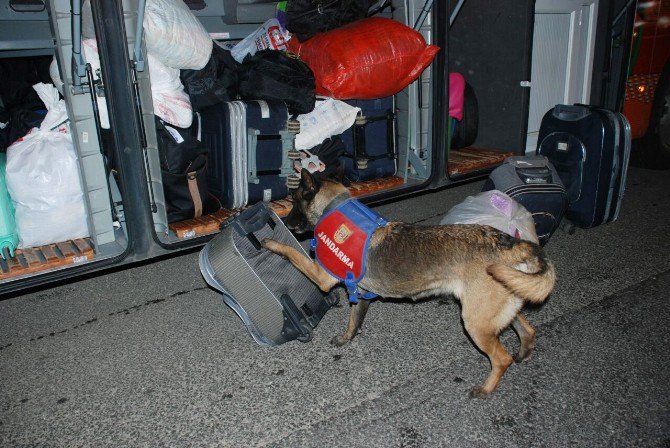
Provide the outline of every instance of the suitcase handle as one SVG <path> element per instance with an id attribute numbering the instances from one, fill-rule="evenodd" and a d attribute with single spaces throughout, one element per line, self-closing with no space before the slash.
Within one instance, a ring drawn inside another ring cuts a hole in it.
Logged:
<path id="1" fill-rule="evenodd" d="M 249 128 L 247 131 L 247 177 L 248 183 L 259 184 L 260 180 L 258 176 L 265 175 L 277 175 L 285 177 L 293 173 L 292 162 L 288 156 L 288 151 L 294 148 L 295 143 L 295 133 L 284 130 L 276 134 L 261 134 L 260 130 Z M 272 140 L 282 140 L 282 165 L 280 169 L 276 170 L 257 170 L 257 149 L 258 141 L 269 141 Z"/>
<path id="2" fill-rule="evenodd" d="M 361 159 L 371 160 L 388 159 L 392 160 L 396 159 L 395 150 L 395 114 L 391 111 L 386 114 L 377 116 L 365 116 L 362 123 L 356 122 L 352 128 L 353 154 L 353 158 L 356 162 Z M 370 156 L 367 154 L 366 147 L 365 126 L 369 123 L 377 122 L 378 121 L 387 121 L 387 153 L 375 156 Z"/>
<path id="3" fill-rule="evenodd" d="M 257 250 L 261 250 L 262 247 L 260 242 L 254 233 L 262 229 L 265 225 L 269 225 L 271 229 L 275 229 L 276 224 L 270 213 L 270 211 L 264 203 L 260 202 L 255 205 L 244 210 L 236 217 L 233 224 L 237 232 L 242 236 L 247 238 Z"/>
<path id="4" fill-rule="evenodd" d="M 590 113 L 589 108 L 582 105 L 562 105 L 560 104 L 555 106 L 552 113 L 556 118 L 567 121 L 577 121 L 589 115 Z"/>
<path id="5" fill-rule="evenodd" d="M 548 167 L 536 167 L 524 168 L 516 167 L 515 169 L 518 177 L 526 184 L 547 184 L 553 182 L 553 177 L 551 171 Z"/>

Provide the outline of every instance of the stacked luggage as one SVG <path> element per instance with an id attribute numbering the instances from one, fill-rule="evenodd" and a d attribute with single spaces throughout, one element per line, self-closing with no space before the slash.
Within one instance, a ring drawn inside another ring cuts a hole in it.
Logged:
<path id="1" fill-rule="evenodd" d="M 542 120 L 538 139 L 537 156 L 512 157 L 492 172 L 484 186 L 484 190 L 499 190 L 517 201 L 532 213 L 540 243 L 545 244 L 561 223 L 571 232 L 575 227 L 590 228 L 617 220 L 620 211 L 624 193 L 631 148 L 631 137 L 630 126 L 626 118 L 620 113 L 593 106 L 583 105 L 557 105 L 546 113 Z"/>
<path id="2" fill-rule="evenodd" d="M 337 2 L 318 8 L 309 1 L 293 0 L 277 9 L 275 17 L 271 17 L 253 33 L 237 43 L 214 43 L 209 61 L 199 61 L 198 67 L 181 67 L 180 76 L 194 112 L 200 115 L 201 127 L 198 140 L 207 148 L 207 189 L 226 208 L 238 209 L 262 201 L 266 202 L 286 198 L 290 189 L 296 187 L 301 160 L 316 155 L 322 148 L 340 140 L 344 146 L 344 153 L 328 160 L 330 166 L 323 167 L 323 159 L 309 167 L 337 177 L 341 182 L 362 181 L 395 175 L 397 171 L 397 131 L 394 95 L 411 83 L 432 60 L 439 48 L 426 44 L 420 33 L 394 20 L 371 16 L 380 11 L 369 8 L 377 2 L 359 2 L 354 9 L 343 6 L 346 2 Z M 298 122 L 315 118 L 317 97 L 345 103 L 357 112 L 342 119 L 337 130 L 323 135 L 306 147 L 298 145 L 295 137 L 300 131 Z M 327 46 L 333 49 L 344 44 L 340 51 L 320 51 Z M 166 202 L 170 203 L 171 195 L 166 190 Z"/>

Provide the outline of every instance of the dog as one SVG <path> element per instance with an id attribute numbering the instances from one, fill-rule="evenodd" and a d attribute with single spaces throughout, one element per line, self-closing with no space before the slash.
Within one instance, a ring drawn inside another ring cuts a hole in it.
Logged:
<path id="1" fill-rule="evenodd" d="M 409 298 L 414 300 L 429 297 L 451 295 L 460 301 L 464 327 L 474 343 L 490 360 L 491 372 L 483 384 L 470 390 L 470 397 L 486 398 L 495 390 L 502 376 L 513 361 L 520 362 L 529 357 L 535 346 L 535 331 L 520 312 L 525 303 L 542 303 L 553 290 L 555 282 L 555 269 L 538 244 L 522 241 L 489 226 L 467 225 L 416 226 L 398 222 L 391 222 L 384 226 L 377 228 L 371 236 L 367 256 L 367 270 L 358 284 L 360 288 L 386 298 Z M 349 198 L 348 189 L 336 181 L 316 178 L 304 168 L 301 172 L 299 187 L 292 192 L 293 208 L 285 219 L 287 227 L 298 234 L 312 230 L 324 212 L 334 202 Z M 323 291 L 328 292 L 340 282 L 319 264 L 293 248 L 266 238 L 261 244 L 267 249 L 287 259 Z M 348 324 L 344 333 L 331 339 L 334 345 L 341 346 L 352 340 L 358 333 L 371 301 L 362 299 L 352 305 Z M 499 341 L 499 332 L 511 325 L 521 341 L 518 353 L 513 358 Z"/>

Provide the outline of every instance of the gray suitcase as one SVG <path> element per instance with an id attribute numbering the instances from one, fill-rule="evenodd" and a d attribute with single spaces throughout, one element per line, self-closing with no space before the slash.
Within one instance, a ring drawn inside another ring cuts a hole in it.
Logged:
<path id="1" fill-rule="evenodd" d="M 264 346 L 273 346 L 297 339 L 304 342 L 311 340 L 313 330 L 327 311 L 335 302 L 334 296 L 324 294 L 287 260 L 261 247 L 260 242 L 266 237 L 294 247 L 306 255 L 302 247 L 273 211 L 262 202 L 246 209 L 224 223 L 221 232 L 204 247 L 200 254 L 200 268 L 203 276 L 209 285 L 223 294 L 224 302 L 238 314 L 257 343 Z"/>

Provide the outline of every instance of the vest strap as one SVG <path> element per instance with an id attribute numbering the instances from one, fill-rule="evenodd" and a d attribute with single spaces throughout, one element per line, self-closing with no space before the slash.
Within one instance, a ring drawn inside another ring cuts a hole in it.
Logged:
<path id="1" fill-rule="evenodd" d="M 370 292 L 361 293 L 361 292 L 358 288 L 357 283 L 352 273 L 348 272 L 345 280 L 344 281 L 349 297 L 350 303 L 354 304 L 358 303 L 359 299 L 363 299 L 368 300 L 378 297 L 378 295 L 374 293 Z"/>

